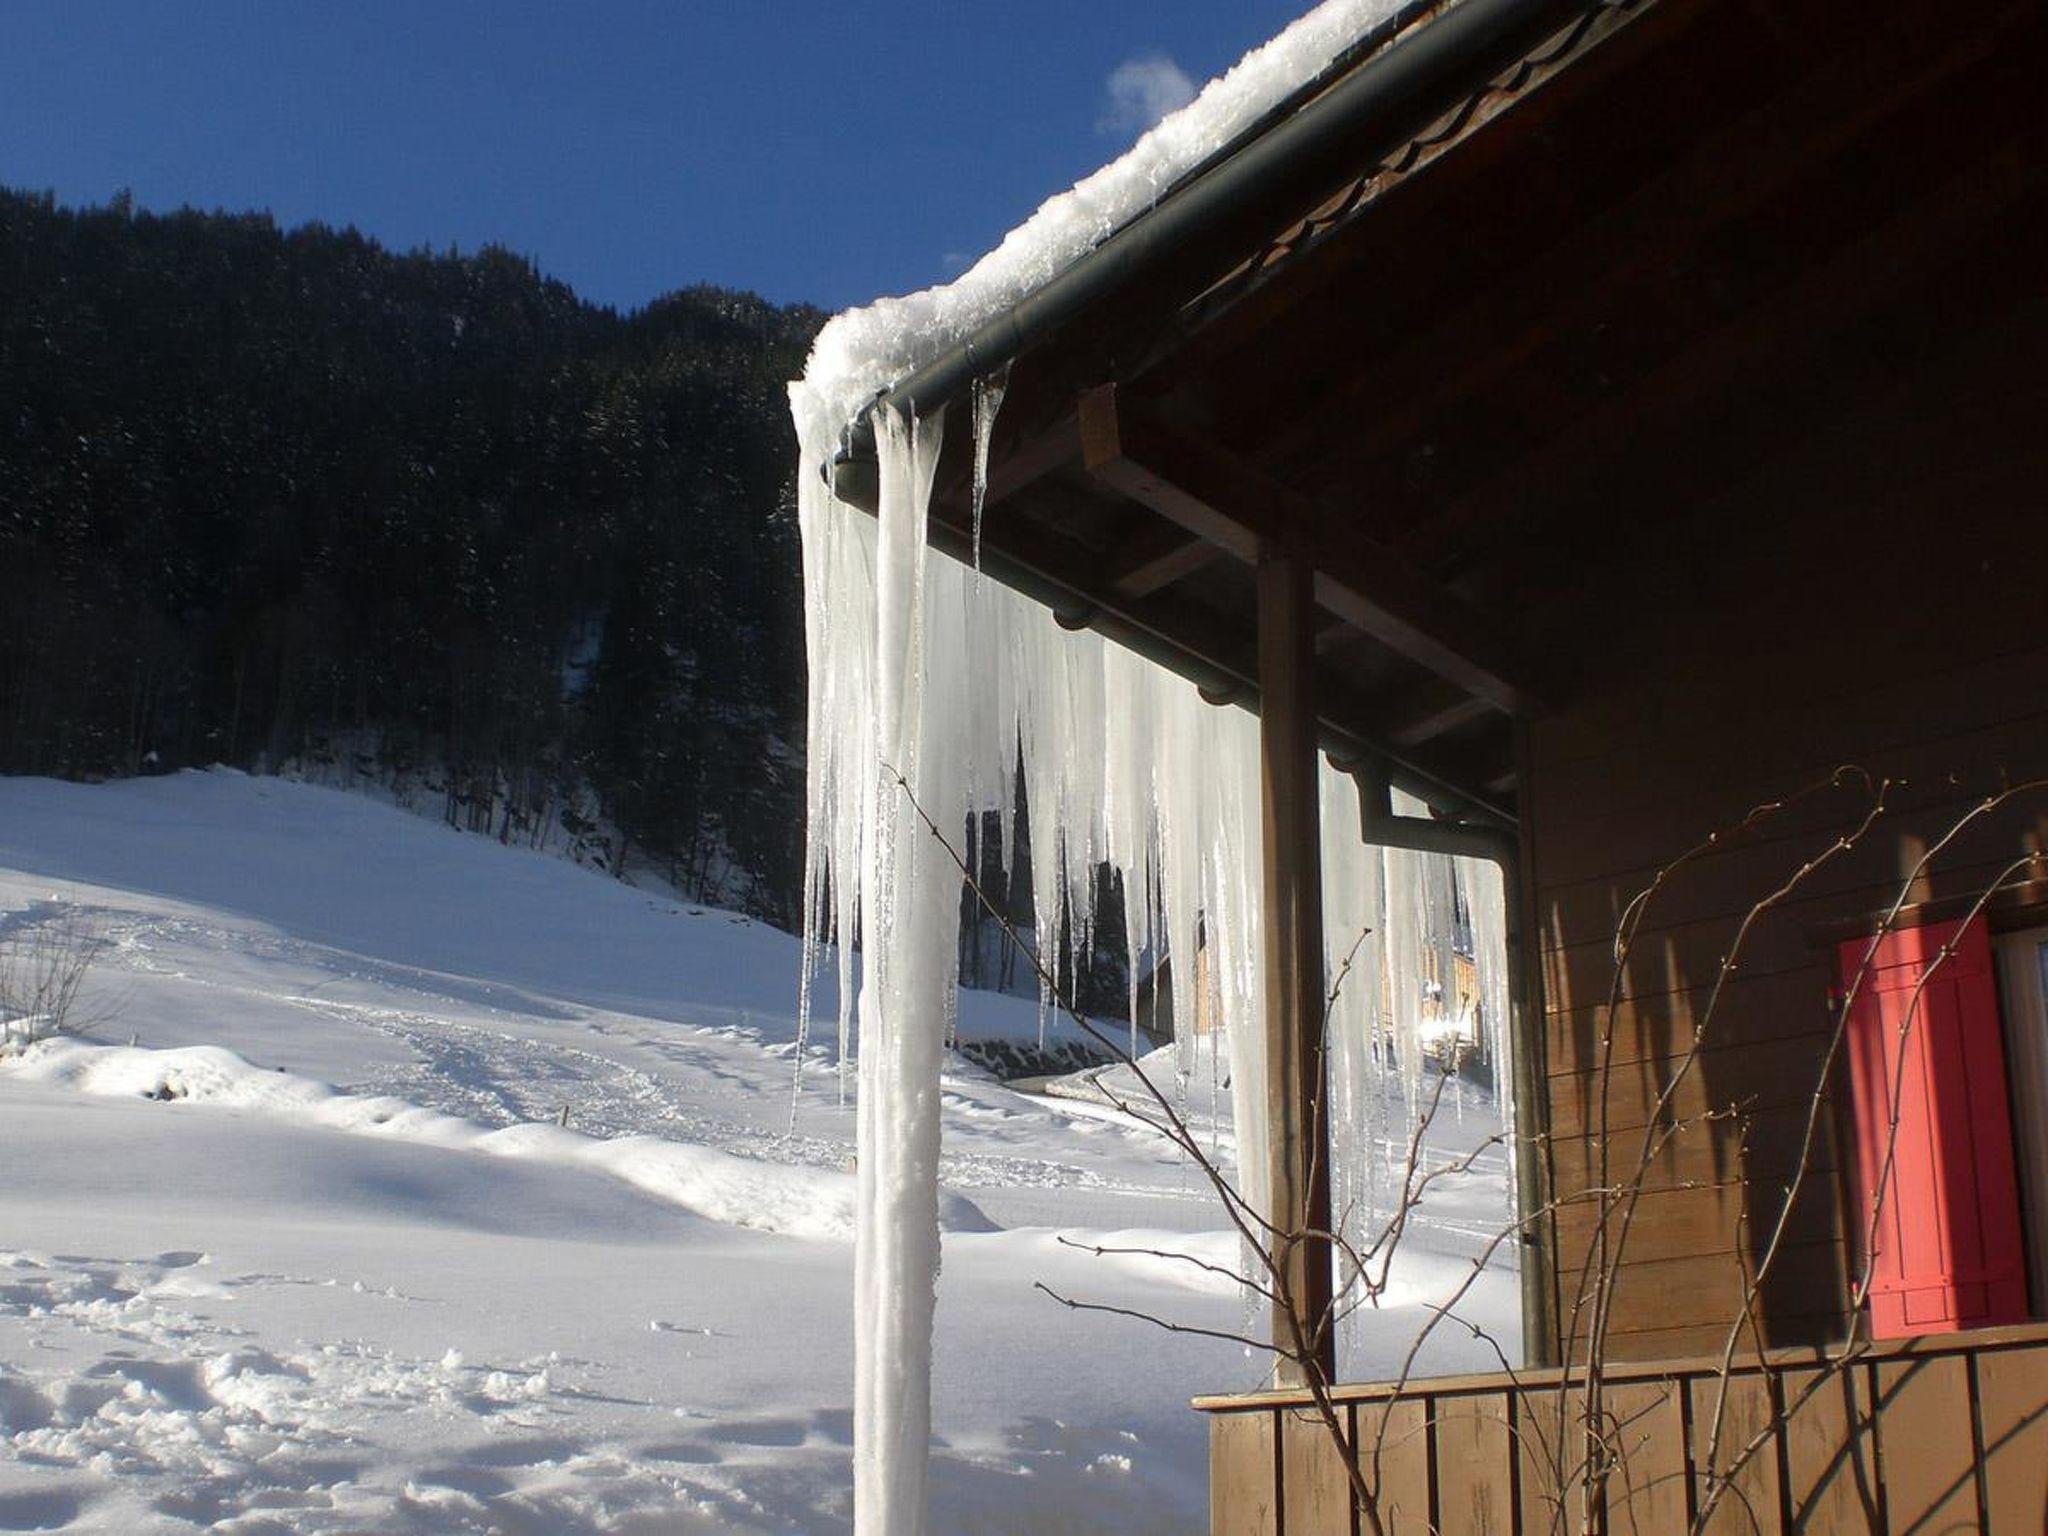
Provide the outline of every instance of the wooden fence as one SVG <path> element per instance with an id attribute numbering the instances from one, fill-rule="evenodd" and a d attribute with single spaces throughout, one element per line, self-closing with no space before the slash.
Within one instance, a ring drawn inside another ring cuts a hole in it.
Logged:
<path id="1" fill-rule="evenodd" d="M 1714 1533 L 2041 1533 L 2048 1530 L 2048 1324 L 1867 1345 L 1831 1376 L 1825 1354 L 1793 1349 L 1740 1360 L 1728 1383 L 1715 1462 L 1725 1472 L 1745 1444 L 1764 1436 L 1703 1528 Z M 1370 1480 L 1378 1441 L 1377 1499 L 1385 1531 L 1456 1536 L 1578 1536 L 1584 1523 L 1578 1501 L 1561 1498 L 1559 1468 L 1583 1463 L 1583 1431 L 1560 1449 L 1559 1423 L 1576 1430 L 1582 1388 L 1561 1385 L 1558 1371 L 1418 1380 L 1400 1393 L 1385 1385 L 1340 1388 L 1339 1407 Z M 1356 1509 L 1337 1447 L 1301 1393 L 1266 1393 L 1196 1401 L 1211 1418 L 1213 1536 L 1347 1536 L 1372 1530 Z M 1689 1531 L 1698 1519 L 1721 1382 L 1714 1360 L 1619 1365 L 1604 1374 L 1605 1413 L 1623 1457 L 1591 1526 L 1607 1536 L 1662 1536 Z"/>

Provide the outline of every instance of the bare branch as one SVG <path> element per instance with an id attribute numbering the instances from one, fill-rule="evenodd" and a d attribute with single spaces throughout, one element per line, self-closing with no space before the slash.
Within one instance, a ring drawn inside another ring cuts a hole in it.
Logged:
<path id="1" fill-rule="evenodd" d="M 1070 1298 L 1056 1291 L 1041 1281 L 1035 1281 L 1032 1287 L 1070 1310 L 1120 1316 L 1147 1323 L 1171 1333 L 1207 1337 L 1241 1345 L 1247 1348 L 1284 1356 L 1285 1352 L 1270 1341 L 1239 1333 L 1177 1323 L 1142 1311 Z"/>
<path id="2" fill-rule="evenodd" d="M 1055 1237 L 1056 1244 L 1099 1257 L 1129 1256 L 1153 1258 L 1184 1263 L 1233 1282 L 1272 1300 L 1272 1293 L 1257 1281 L 1242 1275 L 1236 1270 L 1207 1261 L 1186 1252 L 1153 1247 L 1099 1245 L 1082 1242 L 1060 1234 Z"/>

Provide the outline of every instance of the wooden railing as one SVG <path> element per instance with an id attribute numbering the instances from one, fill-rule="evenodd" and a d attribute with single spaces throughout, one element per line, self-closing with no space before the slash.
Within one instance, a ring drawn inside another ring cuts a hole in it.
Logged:
<path id="1" fill-rule="evenodd" d="M 1603 1372 L 1603 1416 L 1620 1461 L 1590 1521 L 1569 1469 L 1584 1465 L 1583 1387 L 1549 1371 L 1417 1380 L 1398 1392 L 1388 1385 L 1341 1387 L 1335 1396 L 1388 1533 L 1452 1536 L 1577 1536 L 1585 1528 L 1615 1536 L 1664 1536 L 1693 1529 L 1708 1493 L 1708 1451 L 1728 1485 L 1702 1528 L 1716 1533 L 2041 1533 L 2048 1530 L 2048 1324 L 1866 1345 L 1843 1355 L 1790 1349 L 1739 1360 L 1727 1380 L 1718 1442 L 1711 1431 L 1724 1384 L 1716 1360 L 1630 1363 Z M 1335 1442 L 1301 1393 L 1273 1393 L 1196 1400 L 1210 1420 L 1213 1536 L 1348 1536 L 1373 1529 L 1358 1510 Z M 1725 1475 L 1745 1446 L 1761 1441 L 1731 1481 Z"/>

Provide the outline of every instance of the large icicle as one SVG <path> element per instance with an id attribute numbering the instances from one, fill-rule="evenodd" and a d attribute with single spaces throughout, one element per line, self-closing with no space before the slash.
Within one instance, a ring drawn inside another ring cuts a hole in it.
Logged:
<path id="1" fill-rule="evenodd" d="M 859 1099 L 855 1276 L 855 1521 L 862 1531 L 925 1532 L 931 1335 L 939 1254 L 937 1188 L 939 1067 L 957 966 L 958 876 L 943 848 L 922 832 L 919 807 L 941 827 L 959 827 L 966 813 L 964 757 L 954 745 L 966 667 L 965 616 L 959 583 L 929 581 L 925 518 L 939 439 L 937 428 L 883 415 L 877 425 L 881 494 L 880 515 L 872 522 L 832 500 L 820 474 L 835 433 L 801 385 L 791 392 L 805 454 L 800 494 L 811 667 L 807 875 L 812 933 L 828 920 L 840 954 L 842 1043 L 848 1036 L 851 966 L 858 953 Z"/>
<path id="2" fill-rule="evenodd" d="M 862 779 L 861 962 L 856 1260 L 856 1526 L 920 1536 L 926 1529 L 932 1323 L 939 1261 L 937 1191 L 939 1072 L 947 1013 L 957 965 L 958 878 L 919 821 L 919 808 L 942 828 L 960 828 L 966 812 L 960 756 L 951 746 L 959 691 L 947 674 L 962 663 L 958 593 L 928 591 L 925 517 L 940 433 L 884 412 L 876 423 L 881 493 L 874 566 L 876 685 L 870 716 L 876 750 Z"/>
<path id="3" fill-rule="evenodd" d="M 1319 780 L 1323 841 L 1323 883 L 1325 965 L 1330 997 L 1326 1030 L 1330 1104 L 1332 1220 L 1336 1231 L 1361 1252 L 1370 1246 L 1381 1207 L 1384 1059 L 1384 851 L 1364 843 L 1355 781 L 1323 763 Z M 1340 1262 L 1336 1282 L 1341 1291 L 1358 1281 Z"/>
<path id="4" fill-rule="evenodd" d="M 1511 991 L 1506 938 L 1507 922 L 1505 884 L 1500 866 L 1487 860 L 1460 861 L 1466 875 L 1483 1046 L 1492 1073 L 1496 1102 L 1500 1105 L 1509 1176 L 1507 1186 L 1510 1192 L 1520 1189 L 1517 1173 L 1519 1154 L 1515 1131 L 1516 1108 L 1511 1089 L 1514 1080 L 1513 1043 L 1510 1030 Z M 1519 1258 L 1519 1245 L 1504 1245 L 1509 1263 Z"/>
<path id="5" fill-rule="evenodd" d="M 1390 1049 L 1411 1116 L 1421 1104 L 1424 1048 L 1423 1014 L 1427 917 L 1424 910 L 1425 854 L 1389 848 L 1385 851 L 1386 935 L 1384 956 L 1387 978 Z M 1392 805 L 1396 815 L 1413 816 L 1425 812 L 1422 803 L 1395 791 Z"/>

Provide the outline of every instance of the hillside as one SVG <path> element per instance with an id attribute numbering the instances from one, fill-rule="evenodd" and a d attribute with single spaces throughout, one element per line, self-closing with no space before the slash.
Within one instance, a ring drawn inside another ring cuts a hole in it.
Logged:
<path id="1" fill-rule="evenodd" d="M 317 1533 L 352 1531 L 842 1533 L 849 1527 L 852 1117 L 827 1048 L 810 1052 L 791 1126 L 796 941 L 737 914 L 653 898 L 591 873 L 325 789 L 217 771 L 92 786 L 0 779 L 0 939 L 81 916 L 103 943 L 78 1012 L 86 1031 L 0 1063 L 0 1114 L 11 1171 L 0 1197 L 0 1529 Z M 1171 1533 L 1199 1525 L 1206 1492 L 1204 1429 L 1187 1396 L 1257 1383 L 1264 1364 L 1231 1345 L 1058 1310 L 1033 1284 L 1229 1332 L 1244 1314 L 1236 1291 L 1162 1257 L 1095 1257 L 1069 1244 L 1184 1251 L 1231 1263 L 1219 1207 L 1157 1135 L 1100 1103 L 1021 1095 L 956 1062 L 943 1081 L 946 1246 L 938 1345 L 935 1511 L 943 1530 Z M 1384 1305 L 1363 1324 L 1350 1359 L 1360 1374 L 1392 1369 L 1431 1297 L 1455 1283 L 1506 1196 L 1499 1154 L 1425 1206 Z M 1036 1031 L 1030 1002 L 968 993 L 964 1036 Z M 1434 1158 L 1478 1144 L 1498 1122 L 1477 1094 L 1431 1130 Z M 1513 1336 L 1514 1278 L 1487 1274 L 1465 1310 Z M 1439 1370 L 1486 1363 L 1487 1346 L 1447 1339 L 1428 1362 Z M 1228 1098 L 1195 1084 L 1187 1101 L 1206 1137 Z"/>
<path id="2" fill-rule="evenodd" d="M 50 198 L 0 191 L 0 772 L 90 778 L 222 763 L 399 787 L 458 825 L 512 842 L 567 844 L 588 862 L 647 864 L 676 887 L 790 921 L 795 903 L 802 748 L 802 637 L 784 389 L 821 317 L 713 288 L 686 289 L 628 316 L 592 306 L 509 251 L 393 253 L 351 230 L 278 228 L 266 215 L 60 208 Z"/>

